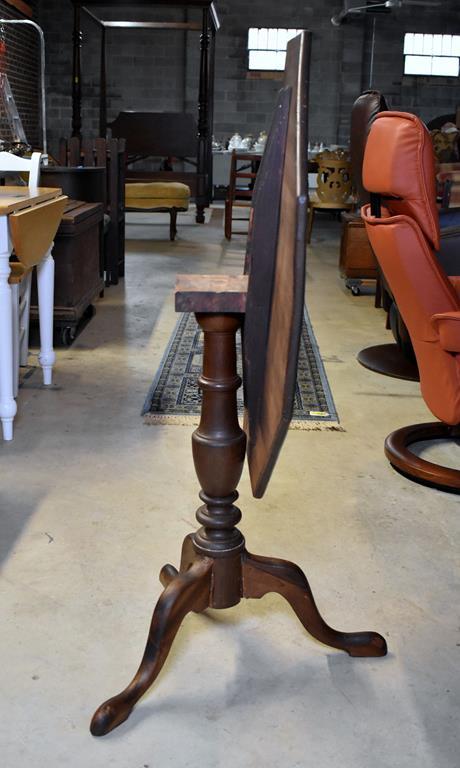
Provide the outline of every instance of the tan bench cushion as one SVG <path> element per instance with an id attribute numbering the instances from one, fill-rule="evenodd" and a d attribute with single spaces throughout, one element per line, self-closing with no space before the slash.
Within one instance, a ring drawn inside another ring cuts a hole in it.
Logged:
<path id="1" fill-rule="evenodd" d="M 125 184 L 125 208 L 135 208 L 148 210 L 173 207 L 187 210 L 189 205 L 190 189 L 187 185 L 177 182 L 134 182 Z"/>

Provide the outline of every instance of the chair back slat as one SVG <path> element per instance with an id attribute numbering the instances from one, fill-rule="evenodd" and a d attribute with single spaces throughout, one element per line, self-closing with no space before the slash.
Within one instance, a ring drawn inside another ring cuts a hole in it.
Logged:
<path id="1" fill-rule="evenodd" d="M 63 166 L 67 166 L 68 152 L 68 143 L 67 139 L 62 137 L 59 141 L 58 159 L 59 165 Z"/>
<path id="2" fill-rule="evenodd" d="M 77 137 L 71 137 L 68 141 L 68 159 L 66 165 L 71 166 L 77 166 L 81 165 L 80 144 L 80 139 Z"/>
<path id="3" fill-rule="evenodd" d="M 20 157 L 9 152 L 3 151 L 0 154 L 0 172 L 9 173 L 29 173 L 28 184 L 29 187 L 38 186 L 40 169 L 41 154 L 38 152 L 34 152 L 31 157 L 28 158 Z"/>
<path id="4" fill-rule="evenodd" d="M 98 166 L 106 166 L 107 162 L 107 151 L 108 151 L 106 138 L 99 137 L 95 139 L 95 164 Z"/>
<path id="5" fill-rule="evenodd" d="M 95 165 L 94 160 L 94 144 L 93 139 L 83 138 L 81 144 L 81 153 L 83 165 L 85 167 L 92 167 Z"/>

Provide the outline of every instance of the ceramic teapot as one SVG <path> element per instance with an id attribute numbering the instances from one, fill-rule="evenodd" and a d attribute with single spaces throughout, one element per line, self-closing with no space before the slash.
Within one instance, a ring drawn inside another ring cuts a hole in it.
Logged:
<path id="1" fill-rule="evenodd" d="M 236 132 L 230 139 L 229 141 L 229 145 L 228 145 L 230 150 L 242 148 L 241 147 L 242 138 L 240 134 Z"/>
<path id="2" fill-rule="evenodd" d="M 251 149 L 254 143 L 254 139 L 253 139 L 252 135 L 247 135 L 242 139 L 241 144 L 241 149 L 247 150 Z"/>

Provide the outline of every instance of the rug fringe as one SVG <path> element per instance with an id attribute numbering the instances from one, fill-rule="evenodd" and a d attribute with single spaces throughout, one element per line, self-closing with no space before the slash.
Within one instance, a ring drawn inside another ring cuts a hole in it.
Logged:
<path id="1" fill-rule="evenodd" d="M 289 429 L 305 431 L 331 431 L 344 432 L 346 431 L 337 421 L 321 421 L 299 420 L 292 420 L 289 425 Z"/>
<path id="2" fill-rule="evenodd" d="M 145 413 L 143 419 L 144 424 L 149 425 L 170 425 L 193 426 L 198 426 L 200 420 L 198 415 L 167 415 L 163 414 Z"/>
<path id="3" fill-rule="evenodd" d="M 170 415 L 150 413 L 145 413 L 143 419 L 144 424 L 149 425 L 167 425 L 192 426 L 198 426 L 200 419 L 198 415 Z M 293 430 L 306 431 L 330 431 L 345 432 L 346 430 L 336 421 L 291 420 L 289 428 Z M 242 426 L 242 418 L 239 425 Z"/>

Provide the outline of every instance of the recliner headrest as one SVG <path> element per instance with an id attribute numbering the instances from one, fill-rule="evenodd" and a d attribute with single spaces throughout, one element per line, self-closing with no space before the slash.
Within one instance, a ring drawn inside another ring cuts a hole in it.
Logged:
<path id="1" fill-rule="evenodd" d="M 399 112 L 384 112 L 377 115 L 369 133 L 365 151 L 363 169 L 363 180 L 365 188 L 370 192 L 382 195 L 385 199 L 384 204 L 391 214 L 396 215 L 401 214 L 410 216 L 417 222 L 430 244 L 435 250 L 439 250 L 439 217 L 436 204 L 435 167 L 433 148 L 430 135 L 424 123 L 413 114 Z"/>
<path id="2" fill-rule="evenodd" d="M 354 184 L 357 192 L 357 201 L 359 207 L 369 201 L 369 194 L 365 189 L 362 182 L 362 170 L 365 146 L 370 128 L 377 114 L 380 112 L 388 109 L 384 96 L 379 91 L 371 90 L 367 90 L 360 95 L 354 103 L 351 112 L 350 137 L 350 152 L 352 167 Z"/>

